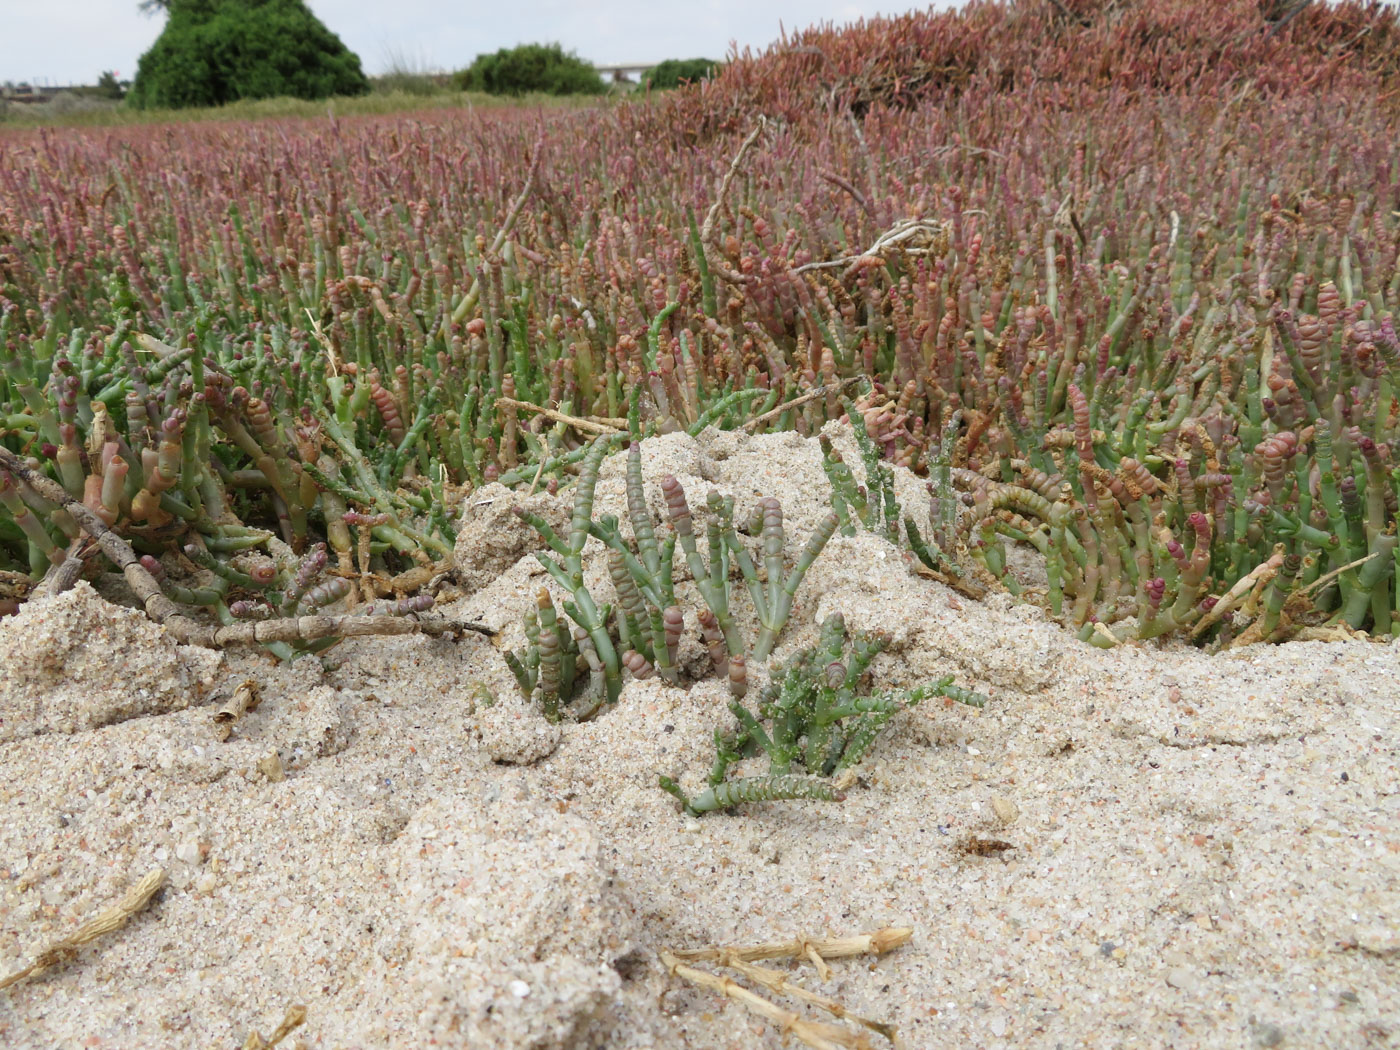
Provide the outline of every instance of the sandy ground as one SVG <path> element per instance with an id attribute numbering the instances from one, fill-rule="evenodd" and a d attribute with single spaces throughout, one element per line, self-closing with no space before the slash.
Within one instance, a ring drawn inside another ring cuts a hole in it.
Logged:
<path id="1" fill-rule="evenodd" d="M 889 631 L 894 641 L 873 667 L 879 687 L 905 686 L 949 673 L 991 697 L 984 711 L 934 702 L 896 716 L 843 804 L 782 802 L 691 820 L 655 784 L 661 771 L 698 790 L 712 757 L 711 733 L 730 724 L 725 691 L 712 679 L 685 689 L 636 682 L 596 721 L 552 727 L 526 705 L 490 638 L 369 640 L 283 666 L 258 651 L 219 655 L 176 646 L 160 628 L 88 587 L 27 606 L 0 629 L 0 975 L 14 971 L 159 865 L 168 881 L 147 909 L 67 963 L 0 991 L 0 1045 L 8 1047 L 234 1047 L 304 1003 L 309 1019 L 291 1038 L 308 1047 L 773 1048 L 784 1044 L 774 1026 L 663 971 L 658 950 L 914 927 L 911 943 L 881 958 L 836 961 L 826 982 L 806 968 L 802 979 L 861 1014 L 894 1022 L 907 1047 L 1400 1047 L 1400 647 L 1360 642 L 1258 646 L 1211 657 L 1188 647 L 1093 649 L 1007 598 L 975 603 L 912 573 L 893 546 L 864 534 L 834 540 L 807 577 L 777 657 L 812 643 L 819 619 L 839 609 L 853 629 Z M 648 491 L 660 518 L 659 476 L 676 473 L 701 521 L 706 490 L 781 498 L 794 546 L 826 510 L 827 489 L 815 441 L 713 434 L 647 442 Z M 520 644 L 519 614 L 545 578 L 502 488 L 469 496 L 458 552 L 464 593 L 446 612 L 503 629 L 498 644 Z M 210 716 L 248 678 L 259 685 L 262 702 L 221 742 Z M 599 505 L 622 511 L 622 458 L 605 464 Z M 901 501 L 921 514 L 928 500 L 916 478 L 900 475 Z M 970 836 L 1014 845 L 988 857 L 965 851 Z M 567 498 L 535 495 L 537 510 L 562 518 Z M 704 665 L 689 611 L 687 660 Z"/>

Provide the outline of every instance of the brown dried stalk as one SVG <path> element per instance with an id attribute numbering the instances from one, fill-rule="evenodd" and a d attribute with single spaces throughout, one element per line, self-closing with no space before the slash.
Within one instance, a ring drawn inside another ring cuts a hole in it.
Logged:
<path id="1" fill-rule="evenodd" d="M 435 636 L 467 630 L 490 635 L 496 632 L 480 625 L 437 618 L 427 619 L 393 616 L 307 616 L 210 627 L 193 620 L 165 595 L 129 545 L 87 506 L 72 498 L 61 486 L 30 468 L 20 457 L 0 446 L 0 464 L 46 499 L 63 506 L 117 567 L 149 616 L 172 632 L 178 642 L 214 648 L 275 642 L 309 642 L 332 637 L 357 637 L 422 633 Z"/>
<path id="2" fill-rule="evenodd" d="M 256 709 L 261 699 L 256 682 L 250 679 L 239 684 L 229 702 L 217 711 L 213 716 L 218 739 L 222 741 L 228 740 L 233 730 L 233 724 L 247 712 Z"/>
<path id="3" fill-rule="evenodd" d="M 250 1032 L 243 1045 L 243 1050 L 268 1050 L 280 1042 L 296 1028 L 305 1023 L 308 1009 L 303 1005 L 294 1005 L 289 1007 L 281 1023 L 265 1042 L 256 1031 Z"/>
<path id="4" fill-rule="evenodd" d="M 1258 586 L 1269 582 L 1277 572 L 1283 561 L 1284 551 L 1281 544 L 1276 545 L 1271 557 L 1258 565 L 1238 581 L 1230 589 L 1201 619 L 1193 628 L 1190 636 L 1194 639 L 1224 617 L 1228 613 L 1232 612 L 1242 599 Z"/>
<path id="5" fill-rule="evenodd" d="M 821 1008 L 839 1018 L 850 1019 L 886 1037 L 897 1048 L 902 1046 L 892 1025 L 856 1016 L 835 1000 L 806 989 L 781 972 L 753 965 L 753 959 L 802 958 L 814 963 L 825 980 L 830 974 L 825 959 L 864 954 L 882 954 L 907 942 L 914 932 L 908 928 L 885 928 L 872 934 L 841 938 L 799 939 L 744 948 L 719 947 L 676 952 L 662 951 L 659 957 L 670 973 L 732 999 L 778 1025 L 784 1034 L 790 1033 L 815 1050 L 874 1050 L 867 1034 L 834 1025 L 812 1021 L 774 1003 L 732 979 L 690 966 L 684 960 L 704 960 L 728 967 L 773 992 L 785 994 Z"/>
<path id="6" fill-rule="evenodd" d="M 876 1032 L 898 1045 L 896 1031 L 893 1025 L 860 1016 L 849 1011 L 836 1000 L 812 991 L 797 983 L 786 973 L 744 961 L 730 951 L 725 951 L 716 962 L 733 970 L 773 992 L 790 996 L 820 1008 L 838 1018 L 853 1021 Z M 830 972 L 824 961 L 818 971 L 826 970 L 821 979 L 826 980 Z"/>
<path id="7" fill-rule="evenodd" d="M 818 170 L 819 177 L 831 183 L 849 194 L 856 203 L 873 219 L 874 214 L 865 196 L 847 179 L 832 171 L 823 168 Z"/>
<path id="8" fill-rule="evenodd" d="M 117 902 L 80 926 L 70 934 L 40 951 L 29 965 L 0 980 L 0 990 L 10 987 L 30 975 L 69 961 L 76 957 L 81 948 L 103 936 L 121 928 L 131 916 L 145 907 L 164 882 L 166 872 L 158 867 L 149 872 Z"/>
<path id="9" fill-rule="evenodd" d="M 788 941 L 771 942 L 744 948 L 715 948 L 680 950 L 673 953 L 677 958 L 692 961 L 718 961 L 722 953 L 746 961 L 757 961 L 781 958 L 809 958 L 812 951 L 825 960 L 866 954 L 881 955 L 904 945 L 912 938 L 913 929 L 905 927 L 886 927 L 869 934 L 835 938 L 800 938 Z"/>
<path id="10" fill-rule="evenodd" d="M 870 247 L 861 253 L 830 260 L 813 262 L 794 268 L 790 273 L 797 275 L 810 271 L 848 266 L 853 266 L 861 260 L 883 256 L 883 252 L 915 238 L 931 239 L 941 233 L 945 227 L 940 221 L 928 219 L 906 219 L 898 221 L 877 237 Z M 906 247 L 902 249 L 908 254 L 926 254 L 928 249 L 924 247 Z"/>
<path id="11" fill-rule="evenodd" d="M 743 141 L 721 183 L 715 200 L 707 214 L 700 233 L 701 246 L 710 270 L 732 284 L 740 285 L 752 282 L 753 278 L 739 273 L 731 268 L 716 247 L 718 217 L 723 207 L 731 184 L 747 154 L 767 126 L 767 118 L 760 114 L 757 125 Z"/>
<path id="12" fill-rule="evenodd" d="M 752 433 L 761 425 L 780 416 L 787 411 L 833 392 L 841 392 L 853 385 L 865 381 L 866 376 L 852 376 L 833 387 L 822 386 L 796 397 L 745 423 L 742 428 L 746 432 Z"/>
<path id="13" fill-rule="evenodd" d="M 554 422 L 564 423 L 584 432 L 595 434 L 608 434 L 621 432 L 627 428 L 627 420 L 608 417 L 579 417 L 570 415 L 545 407 L 507 397 L 497 397 L 496 402 L 497 407 L 506 406 L 539 414 Z"/>
<path id="14" fill-rule="evenodd" d="M 670 974 L 733 999 L 751 1011 L 775 1023 L 784 1034 L 790 1033 L 814 1050 L 874 1050 L 873 1044 L 864 1034 L 829 1024 L 811 1021 L 792 1011 L 784 1009 L 734 981 L 685 964 L 668 952 L 662 951 L 659 956 Z"/>

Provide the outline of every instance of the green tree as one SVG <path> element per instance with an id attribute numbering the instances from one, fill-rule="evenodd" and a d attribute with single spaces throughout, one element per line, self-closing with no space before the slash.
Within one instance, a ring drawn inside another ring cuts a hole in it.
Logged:
<path id="1" fill-rule="evenodd" d="M 153 6 L 169 13 L 165 29 L 150 50 L 142 56 L 128 99 L 136 108 L 222 105 L 236 100 L 283 96 L 311 99 L 368 93 L 369 87 L 358 58 L 298 0 L 153 0 Z"/>
<path id="2" fill-rule="evenodd" d="M 712 77 L 721 65 L 718 61 L 700 58 L 686 60 L 668 59 L 643 73 L 641 84 L 645 87 L 656 89 L 666 89 L 679 87 L 682 83 L 693 82 Z"/>
<path id="3" fill-rule="evenodd" d="M 549 44 L 528 44 L 477 56 L 472 65 L 456 74 L 455 79 L 459 88 L 501 95 L 520 95 L 535 92 L 557 95 L 578 94 L 599 94 L 605 91 L 605 85 L 592 66 L 571 52 L 565 52 L 559 43 Z"/>

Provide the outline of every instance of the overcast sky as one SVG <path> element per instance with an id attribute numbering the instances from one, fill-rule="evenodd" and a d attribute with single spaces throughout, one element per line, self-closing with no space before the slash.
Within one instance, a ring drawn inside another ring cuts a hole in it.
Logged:
<path id="1" fill-rule="evenodd" d="M 758 49 L 778 38 L 780 23 L 790 30 L 821 21 L 849 22 L 865 16 L 928 8 L 928 4 L 887 0 L 571 0 L 310 0 L 311 9 L 361 58 L 365 71 L 373 76 L 396 64 L 411 69 L 455 69 L 467 65 L 477 54 L 528 42 L 557 42 L 595 64 L 650 63 L 667 58 L 724 57 L 731 41 Z M 165 18 L 140 15 L 136 0 L 0 0 L 0 80 L 61 84 L 94 83 L 102 70 L 116 70 L 124 80 L 134 74 L 138 59 L 160 34 Z"/>

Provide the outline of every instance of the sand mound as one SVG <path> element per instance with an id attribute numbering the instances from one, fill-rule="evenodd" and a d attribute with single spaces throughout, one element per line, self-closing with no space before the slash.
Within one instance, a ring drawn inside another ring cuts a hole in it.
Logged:
<path id="1" fill-rule="evenodd" d="M 658 950 L 912 925 L 913 943 L 878 960 L 834 963 L 831 980 L 802 979 L 861 1014 L 893 1021 L 909 1046 L 1386 1045 L 1400 1029 L 1396 967 L 1400 954 L 1399 646 L 1300 642 L 1209 656 L 1184 646 L 1092 650 L 1028 607 L 1000 598 L 977 604 L 915 574 L 884 539 L 863 534 L 834 540 L 807 576 L 777 658 L 814 641 L 818 619 L 839 609 L 853 629 L 889 631 L 893 645 L 872 666 L 879 687 L 901 686 L 949 673 L 992 698 L 984 711 L 932 703 L 897 716 L 844 804 L 774 803 L 692 821 L 655 784 L 660 771 L 695 789 L 709 768 L 712 731 L 730 724 L 721 684 L 628 683 L 618 704 L 589 723 L 550 728 L 525 706 L 497 648 L 485 638 L 368 640 L 285 666 L 260 653 L 189 654 L 138 615 L 79 591 L 32 606 L 0 628 L 0 793 L 0 973 L 8 972 L 161 864 L 171 880 L 149 908 L 66 966 L 0 992 L 0 1040 L 11 1047 L 238 1045 L 252 1028 L 267 1033 L 293 1001 L 310 1011 L 297 1036 L 313 1048 L 410 1046 L 778 1048 L 781 1036 L 737 1007 L 667 977 Z M 648 495 L 660 520 L 659 476 L 677 474 L 699 522 L 709 487 L 735 496 L 743 513 L 762 494 L 780 497 L 793 548 L 828 508 L 815 441 L 713 434 L 656 438 L 644 446 Z M 497 645 L 520 645 L 519 615 L 548 579 L 493 502 L 474 511 L 495 523 L 457 546 L 464 594 L 448 612 L 501 628 Z M 251 678 L 263 699 L 221 743 L 210 718 L 219 701 Z M 604 464 L 598 507 L 624 514 L 621 456 Z M 919 479 L 899 474 L 900 499 L 919 516 L 928 506 Z M 609 594 L 597 553 L 586 576 Z M 704 650 L 689 640 L 689 667 L 703 672 Z M 568 496 L 539 498 L 563 514 Z"/>

